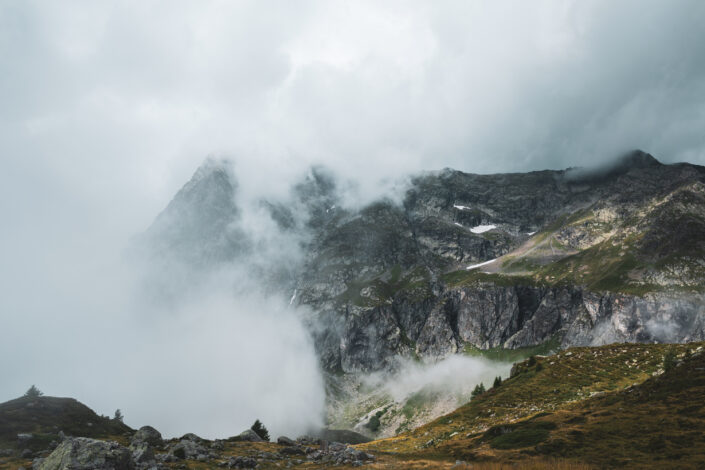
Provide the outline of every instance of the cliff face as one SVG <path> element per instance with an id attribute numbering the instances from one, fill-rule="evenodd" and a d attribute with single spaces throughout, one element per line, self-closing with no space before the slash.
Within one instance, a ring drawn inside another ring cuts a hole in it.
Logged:
<path id="1" fill-rule="evenodd" d="M 292 297 L 291 303 L 306 306 L 312 312 L 307 318 L 323 367 L 329 371 L 359 372 L 393 368 L 398 358 L 437 359 L 469 348 L 518 348 L 553 341 L 565 346 L 615 342 L 687 341 L 705 338 L 705 168 L 688 164 L 662 165 L 650 155 L 637 151 L 598 171 L 570 170 L 490 175 L 476 175 L 448 170 L 413 177 L 400 205 L 385 199 L 356 210 L 341 207 L 336 179 L 318 167 L 293 187 L 288 201 L 259 201 L 282 235 L 295 241 L 304 261 L 275 274 L 261 271 L 263 289 Z M 242 224 L 235 180 L 221 165 L 209 164 L 200 169 L 143 237 L 162 257 L 182 259 L 195 266 L 243 262 L 243 253 L 255 252 L 262 243 L 249 238 Z"/>
<path id="2" fill-rule="evenodd" d="M 395 299 L 391 304 L 372 308 L 347 308 L 333 315 L 345 318 L 339 329 L 326 329 L 325 334 L 316 337 L 322 362 L 329 369 L 339 368 L 346 372 L 370 371 L 393 366 L 397 356 L 416 357 L 433 360 L 455 353 L 469 346 L 481 349 L 498 348 L 512 349 L 537 345 L 557 339 L 563 347 L 607 344 L 617 342 L 680 342 L 705 340 L 705 298 L 700 294 L 681 296 L 653 293 L 642 297 L 615 293 L 598 293 L 586 291 L 579 287 L 500 286 L 488 284 L 469 287 L 450 288 L 437 297 L 416 302 Z"/>

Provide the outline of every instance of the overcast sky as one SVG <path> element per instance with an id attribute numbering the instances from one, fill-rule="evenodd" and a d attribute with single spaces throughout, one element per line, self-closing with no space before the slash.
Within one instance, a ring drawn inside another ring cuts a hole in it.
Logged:
<path id="1" fill-rule="evenodd" d="M 665 162 L 687 161 L 705 165 L 705 1 L 688 1 L 384 1 L 167 1 L 73 2 L 0 0 L 0 273 L 3 331 L 0 370 L 10 371 L 0 383 L 0 400 L 16 396 L 27 388 L 39 358 L 46 354 L 35 328 L 51 319 L 51 332 L 73 342 L 73 335 L 58 326 L 87 278 L 101 271 L 106 278 L 117 274 L 102 269 L 132 235 L 143 230 L 209 153 L 232 158 L 244 190 L 278 192 L 312 163 L 321 163 L 368 188 L 411 172 L 451 167 L 470 172 L 520 171 L 581 165 L 604 161 L 627 149 L 642 148 Z"/>

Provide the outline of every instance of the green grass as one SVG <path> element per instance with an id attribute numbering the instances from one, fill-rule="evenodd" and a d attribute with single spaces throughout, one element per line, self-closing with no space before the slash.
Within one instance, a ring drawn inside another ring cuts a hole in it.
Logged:
<path id="1" fill-rule="evenodd" d="M 557 335 L 547 341 L 535 346 L 513 349 L 509 349 L 498 347 L 483 350 L 475 347 L 469 344 L 465 344 L 463 351 L 465 355 L 482 357 L 493 360 L 505 362 L 518 362 L 531 356 L 540 355 L 546 355 L 560 350 L 560 340 Z"/>
<path id="2" fill-rule="evenodd" d="M 338 302 L 351 304 L 362 307 L 374 307 L 391 303 L 392 299 L 398 296 L 404 296 L 413 302 L 421 302 L 433 296 L 429 282 L 430 278 L 428 271 L 425 267 L 417 267 L 403 273 L 401 266 L 397 265 L 390 270 L 367 279 L 361 279 L 350 282 L 346 291 L 336 298 Z"/>
<path id="3" fill-rule="evenodd" d="M 460 460 L 519 463 L 536 458 L 574 459 L 591 464 L 598 468 L 705 468 L 705 406 L 702 399 L 705 394 L 705 343 L 684 344 L 615 344 L 599 347 L 572 348 L 549 357 L 539 357 L 516 364 L 511 377 L 455 411 L 428 424 L 391 439 L 365 444 L 366 449 L 438 458 L 445 456 Z M 663 374 L 664 357 L 673 364 Z"/>
<path id="4" fill-rule="evenodd" d="M 529 276 L 522 276 L 499 274 L 484 273 L 478 270 L 467 270 L 463 269 L 446 273 L 441 276 L 441 280 L 449 287 L 453 288 L 458 287 L 475 287 L 487 284 L 492 284 L 502 286 L 527 285 L 527 286 L 542 285 L 543 283 Z"/>

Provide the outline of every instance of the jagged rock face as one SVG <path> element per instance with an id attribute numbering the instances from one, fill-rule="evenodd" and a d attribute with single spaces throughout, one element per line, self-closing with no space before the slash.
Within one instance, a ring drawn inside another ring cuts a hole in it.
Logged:
<path id="1" fill-rule="evenodd" d="M 486 285 L 472 288 L 454 288 L 445 292 L 430 305 L 427 301 L 413 306 L 406 304 L 405 313 L 416 310 L 426 319 L 420 330 L 405 329 L 400 322 L 393 305 L 349 312 L 337 343 L 332 340 L 318 343 L 323 363 L 330 369 L 339 368 L 346 372 L 370 371 L 393 366 L 395 358 L 414 354 L 424 359 L 437 359 L 456 353 L 464 343 L 482 349 L 497 347 L 514 348 L 538 345 L 558 337 L 564 347 L 608 344 L 615 342 L 666 342 L 699 341 L 705 339 L 705 296 L 697 295 L 681 298 L 658 294 L 641 297 L 611 293 L 597 294 L 573 287 L 549 288 Z M 409 341 L 402 341 L 404 332 L 408 333 Z"/>
<path id="2" fill-rule="evenodd" d="M 705 270 L 705 168 L 687 164 L 663 165 L 650 155 L 636 151 L 600 171 L 542 171 L 520 174 L 475 175 L 449 170 L 413 177 L 400 205 L 383 199 L 356 211 L 340 207 L 335 178 L 318 167 L 292 189 L 290 202 L 261 201 L 282 233 L 295 235 L 305 259 L 267 287 L 294 295 L 291 302 L 308 306 L 315 313 L 307 318 L 322 365 L 328 370 L 354 372 L 392 368 L 399 357 L 439 358 L 461 351 L 465 346 L 514 348 L 536 345 L 557 337 L 564 346 L 606 343 L 612 341 L 686 341 L 704 337 L 702 288 Z M 238 254 L 252 249 L 253 244 L 242 238 L 234 179 L 225 169 L 209 163 L 183 188 L 147 234 L 169 250 L 191 253 L 200 262 L 238 262 Z M 447 276 L 471 265 L 502 257 L 493 269 L 500 277 L 472 283 L 451 282 Z M 535 231 L 547 241 L 530 244 Z M 521 257 L 543 250 L 542 254 L 530 259 Z M 689 288 L 687 296 L 678 294 L 680 288 Z"/>
<path id="3" fill-rule="evenodd" d="M 191 179 L 178 193 L 143 236 L 143 243 L 148 245 L 151 255 L 160 260 L 183 262 L 196 267 L 215 264 L 221 264 L 235 259 L 247 246 L 241 230 L 236 225 L 240 213 L 235 201 L 236 183 L 234 177 L 230 174 L 227 162 L 208 159 L 198 170 Z"/>
<path id="4" fill-rule="evenodd" d="M 129 450 L 121 446 L 115 442 L 98 440 L 86 438 L 67 438 L 39 465 L 39 470 L 134 470 L 134 465 Z"/>

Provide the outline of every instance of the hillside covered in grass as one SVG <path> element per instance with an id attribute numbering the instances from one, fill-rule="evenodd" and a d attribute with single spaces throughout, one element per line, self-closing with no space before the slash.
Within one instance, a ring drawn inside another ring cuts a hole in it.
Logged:
<path id="1" fill-rule="evenodd" d="M 551 357 L 535 357 L 515 365 L 511 377 L 457 410 L 411 432 L 392 438 L 373 442 L 362 446 L 370 451 L 407 455 L 411 458 L 434 458 L 507 463 L 545 462 L 549 459 L 567 459 L 601 468 L 702 468 L 705 463 L 705 359 L 703 342 L 680 345 L 617 344 L 590 348 L 573 348 Z"/>

